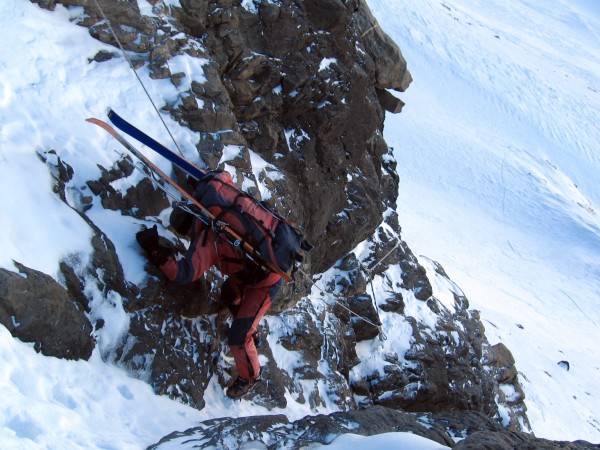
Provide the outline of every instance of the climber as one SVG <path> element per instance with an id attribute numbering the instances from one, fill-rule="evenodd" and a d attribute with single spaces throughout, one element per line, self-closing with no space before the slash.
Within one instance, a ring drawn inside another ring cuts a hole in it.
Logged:
<path id="1" fill-rule="evenodd" d="M 160 244 L 156 226 L 140 230 L 136 235 L 137 241 L 145 251 L 150 262 L 159 268 L 169 280 L 182 284 L 189 283 L 198 279 L 212 266 L 216 266 L 223 275 L 228 277 L 221 287 L 221 301 L 227 305 L 234 318 L 228 334 L 228 344 L 233 355 L 238 374 L 236 380 L 226 389 L 226 396 L 235 399 L 240 398 L 255 388 L 260 381 L 261 369 L 257 353 L 258 335 L 257 328 L 261 318 L 265 315 L 282 284 L 282 276 L 273 272 L 267 272 L 244 257 L 240 250 L 227 242 L 215 232 L 189 213 L 175 206 L 170 217 L 170 224 L 179 234 L 190 237 L 191 243 L 184 257 L 177 260 L 171 249 Z"/>

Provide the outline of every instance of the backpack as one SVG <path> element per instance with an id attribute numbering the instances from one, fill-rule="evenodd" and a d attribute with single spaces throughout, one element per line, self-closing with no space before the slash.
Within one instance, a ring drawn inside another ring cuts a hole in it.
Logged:
<path id="1" fill-rule="evenodd" d="M 270 209 L 264 202 L 260 202 L 252 196 L 238 188 L 234 183 L 230 174 L 225 171 L 210 171 L 200 179 L 195 189 L 194 196 L 202 206 L 209 210 L 214 217 L 216 222 L 223 222 L 256 250 L 265 261 L 276 266 L 286 273 L 298 262 L 303 261 L 302 251 L 309 251 L 314 247 L 305 240 L 298 229 L 285 219 Z"/>

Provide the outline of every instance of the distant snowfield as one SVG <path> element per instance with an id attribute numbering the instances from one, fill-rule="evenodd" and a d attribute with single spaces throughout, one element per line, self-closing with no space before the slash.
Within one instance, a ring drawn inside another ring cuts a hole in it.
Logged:
<path id="1" fill-rule="evenodd" d="M 489 340 L 504 343 L 513 351 L 527 397 L 528 414 L 535 433 L 540 437 L 564 440 L 584 439 L 600 443 L 600 355 L 596 343 L 600 325 L 600 131 L 600 3 L 591 0 L 546 2 L 529 0 L 509 0 L 422 2 L 370 0 L 369 4 L 383 29 L 399 44 L 414 79 L 406 93 L 398 94 L 407 104 L 401 115 L 387 117 L 383 136 L 395 150 L 401 182 L 398 208 L 404 238 L 415 253 L 437 260 L 469 298 L 472 307 L 481 311 Z M 556 363 L 564 360 L 571 364 L 568 372 Z"/>
<path id="2" fill-rule="evenodd" d="M 502 341 L 514 352 L 528 398 L 529 415 L 537 436 L 564 440 L 585 439 L 600 443 L 599 355 L 594 346 L 597 335 L 600 263 L 599 220 L 600 191 L 598 187 L 600 132 L 594 120 L 600 115 L 599 10 L 591 1 L 557 1 L 551 9 L 521 0 L 472 1 L 469 7 L 446 3 L 370 0 L 369 4 L 383 27 L 400 45 L 415 80 L 403 97 L 407 104 L 404 113 L 386 119 L 385 138 L 395 149 L 401 178 L 399 208 L 404 240 L 419 254 L 439 261 L 467 295 L 473 307 L 480 310 L 491 342 Z M 91 252 L 89 228 L 78 214 L 52 194 L 49 169 L 35 154 L 54 150 L 76 171 L 67 193 L 71 207 L 86 193 L 85 181 L 99 176 L 98 163 L 108 168 L 119 156 L 107 135 L 84 121 L 87 116 L 104 117 L 108 105 L 166 144 L 170 141 L 122 56 L 101 64 L 89 61 L 100 50 L 116 50 L 91 38 L 87 30 L 67 23 L 82 12 L 77 8 L 46 11 L 26 0 L 1 0 L 0 7 L 0 147 L 0 267 L 15 271 L 13 260 L 58 278 L 58 262 L 67 256 L 84 264 Z M 0 449 L 143 448 L 165 435 L 213 417 L 284 413 L 292 420 L 315 412 L 290 400 L 286 411 L 269 411 L 244 401 L 233 406 L 214 380 L 205 394 L 208 407 L 200 412 L 152 393 L 148 385 L 101 361 L 100 350 L 117 339 L 127 322 L 117 297 L 112 308 L 97 308 L 96 313 L 110 317 L 90 362 L 46 358 L 0 329 Z M 87 214 L 115 243 L 129 280 L 142 279 L 144 262 L 134 241 L 132 221 L 95 207 Z M 151 81 L 145 68 L 138 71 L 154 99 L 176 101 L 179 93 L 169 81 Z M 333 444 L 377 447 L 412 438 L 396 434 L 369 441 L 351 435 L 341 438 Z M 185 155 L 193 155 L 197 136 L 164 117 Z M 199 63 L 178 59 L 177 63 L 190 69 L 189 78 L 203 79 Z M 571 363 L 568 373 L 557 364 L 564 359 Z M 389 340 L 404 346 L 401 332 Z M 138 0 L 143 11 L 150 12 L 146 0 Z M 426 449 L 440 447 L 421 442 Z"/>

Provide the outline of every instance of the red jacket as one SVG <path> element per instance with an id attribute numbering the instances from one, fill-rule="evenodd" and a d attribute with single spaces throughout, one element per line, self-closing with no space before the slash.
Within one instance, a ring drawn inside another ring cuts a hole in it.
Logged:
<path id="1" fill-rule="evenodd" d="M 179 284 L 186 284 L 197 280 L 212 266 L 216 266 L 223 275 L 230 276 L 246 268 L 244 255 L 242 251 L 234 247 L 210 229 L 206 229 L 199 221 L 195 220 L 195 226 L 194 238 L 187 252 L 183 258 L 178 261 L 174 256 L 170 256 L 160 269 L 168 279 Z"/>

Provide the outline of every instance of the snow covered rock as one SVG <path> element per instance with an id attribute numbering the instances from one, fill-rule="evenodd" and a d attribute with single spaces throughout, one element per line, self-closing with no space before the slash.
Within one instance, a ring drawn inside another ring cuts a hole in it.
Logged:
<path id="1" fill-rule="evenodd" d="M 390 216 L 390 223 L 381 227 L 367 249 L 355 252 L 334 267 L 329 290 L 349 299 L 348 304 L 352 310 L 350 300 L 357 297 L 369 299 L 358 304 L 369 304 L 369 309 L 353 307 L 362 313 L 360 317 L 371 318 L 370 323 L 355 317 L 353 323 L 358 341 L 360 330 L 370 330 L 372 340 L 357 346 L 359 362 L 351 371 L 350 381 L 358 404 L 364 406 L 375 404 L 410 411 L 431 411 L 473 410 L 481 412 L 490 417 L 505 418 L 505 426 L 518 430 L 528 427 L 522 395 L 510 396 L 509 392 L 522 392 L 517 379 L 510 353 L 504 346 L 491 346 L 487 341 L 484 327 L 476 311 L 469 310 L 469 303 L 460 290 L 456 288 L 439 265 L 426 259 L 420 262 L 400 240 L 390 254 L 390 242 L 393 242 L 394 216 Z M 367 282 L 360 268 L 378 265 L 371 280 Z M 378 336 L 379 331 L 374 325 L 381 325 L 381 330 L 391 336 Z"/>
<path id="2" fill-rule="evenodd" d="M 594 449 L 599 446 L 584 441 L 562 442 L 536 438 L 530 434 L 506 430 L 485 415 L 472 411 L 461 411 L 431 415 L 408 413 L 378 406 L 363 410 L 312 416 L 291 422 L 283 415 L 256 416 L 232 419 L 226 418 L 208 420 L 193 428 L 172 433 L 148 448 L 156 450 L 173 448 L 182 449 L 202 448 L 237 449 L 241 448 L 266 449 L 301 449 L 315 447 L 319 444 L 327 445 L 340 435 L 351 433 L 355 435 L 370 436 L 394 432 L 407 432 L 427 439 L 444 447 L 464 450 L 485 448 L 503 450 L 512 450 L 516 448 L 525 448 L 533 450 L 547 450 L 559 448 L 570 450 Z"/>
<path id="3" fill-rule="evenodd" d="M 189 88 L 182 93 L 182 103 L 168 106 L 171 113 L 192 129 L 206 134 L 210 139 L 202 144 L 202 158 L 212 166 L 221 161 L 223 147 L 228 144 L 247 145 L 282 173 L 281 179 L 269 182 L 278 193 L 276 202 L 287 207 L 285 213 L 298 223 L 304 224 L 309 239 L 321 241 L 310 259 L 316 273 L 328 268 L 347 251 L 370 234 L 381 220 L 384 205 L 393 205 L 397 194 L 397 178 L 395 173 L 384 170 L 383 158 L 389 152 L 379 130 L 384 116 L 377 92 L 386 88 L 403 90 L 408 87 L 410 76 L 398 47 L 380 30 L 364 2 L 336 1 L 327 2 L 260 2 L 255 4 L 232 2 L 221 3 L 181 2 L 181 8 L 173 7 L 171 13 L 179 22 L 170 24 L 203 42 L 204 49 L 192 44 L 193 52 L 207 59 L 203 67 L 205 80 L 187 80 Z M 182 47 L 172 49 L 177 54 L 183 51 Z"/>
<path id="4" fill-rule="evenodd" d="M 534 450 L 547 450 L 559 448 L 569 450 L 596 449 L 600 447 L 585 441 L 563 442 L 541 439 L 526 433 L 506 430 L 485 415 L 472 411 L 460 411 L 426 415 L 399 411 L 379 406 L 362 410 L 313 416 L 290 422 L 285 415 L 254 416 L 239 418 L 224 418 L 209 420 L 187 430 L 171 433 L 149 448 L 155 450 L 175 448 L 180 449 L 204 448 L 235 449 L 302 449 L 315 447 L 319 444 L 327 445 L 340 435 L 351 433 L 355 435 L 370 436 L 396 432 L 407 432 L 427 439 L 444 447 L 434 448 L 451 448 L 463 450 L 479 450 L 485 448 L 503 450 L 522 448 Z"/>
<path id="5" fill-rule="evenodd" d="M 341 434 L 350 433 L 367 436 L 389 432 L 409 432 L 429 439 L 442 445 L 451 446 L 454 442 L 440 427 L 422 422 L 414 415 L 381 407 L 375 407 L 360 411 L 354 411 L 324 415 L 310 416 L 290 423 L 284 415 L 262 416 L 232 419 L 226 418 L 207 421 L 197 427 L 181 432 L 177 432 L 165 437 L 158 443 L 150 448 L 158 450 L 162 448 L 209 448 L 236 449 L 243 445 L 265 445 L 257 448 L 290 449 L 310 448 L 314 444 L 328 444 Z"/>
<path id="6" fill-rule="evenodd" d="M 398 176 L 387 165 L 389 150 L 381 134 L 384 112 L 379 100 L 386 89 L 405 90 L 411 79 L 400 50 L 380 28 L 364 1 L 335 1 L 326 2 L 204 2 L 156 3 L 152 17 L 143 15 L 135 2 L 99 2 L 134 65 L 146 63 L 155 78 L 170 78 L 180 93 L 163 107 L 181 122 L 206 136 L 197 146 L 202 158 L 212 167 L 222 162 L 223 147 L 232 144 L 249 147 L 281 172 L 277 179 L 243 170 L 243 175 L 257 183 L 268 183 L 270 189 L 277 192 L 276 203 L 287 206 L 285 213 L 298 223 L 304 224 L 309 239 L 321 241 L 310 259 L 314 272 L 323 271 L 358 243 L 368 237 L 381 220 L 385 207 L 394 205 L 397 194 Z M 114 46 L 115 40 L 95 4 L 78 0 L 38 1 L 41 6 L 52 9 L 58 4 L 83 6 L 85 14 L 79 24 L 90 27 L 91 35 Z M 189 73 L 195 65 L 202 73 Z"/>

